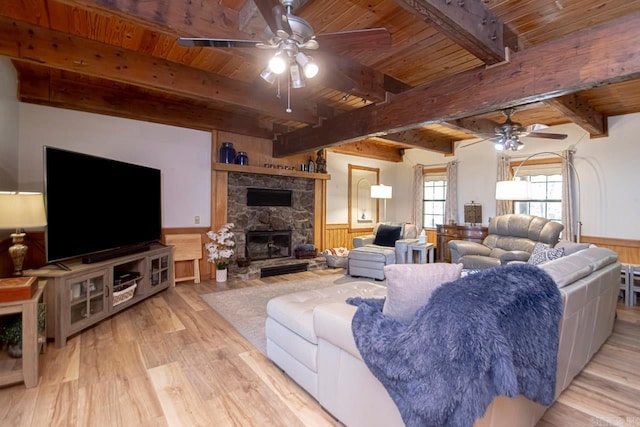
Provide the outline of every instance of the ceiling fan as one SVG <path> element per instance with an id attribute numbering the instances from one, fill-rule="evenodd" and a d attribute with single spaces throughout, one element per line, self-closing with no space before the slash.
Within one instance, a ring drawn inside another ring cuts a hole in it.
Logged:
<path id="1" fill-rule="evenodd" d="M 182 37 L 178 39 L 178 44 L 187 47 L 248 48 L 255 48 L 271 50 L 276 52 L 260 75 L 266 81 L 272 84 L 288 70 L 288 76 L 287 81 L 288 87 L 298 88 L 306 86 L 305 78 L 311 79 L 319 73 L 319 66 L 308 52 L 317 50 L 328 51 L 337 51 L 345 49 L 377 48 L 391 45 L 391 36 L 385 28 L 378 28 L 330 33 L 316 34 L 310 24 L 305 20 L 293 14 L 292 11 L 298 0 L 253 0 L 267 24 L 264 41 L 250 40 Z M 290 103 L 286 111 L 291 112 Z"/>
<path id="2" fill-rule="evenodd" d="M 539 132 L 537 130 L 548 127 L 547 126 L 538 124 L 526 127 L 520 123 L 512 121 L 511 118 L 515 111 L 514 107 L 502 110 L 506 117 L 506 122 L 500 124 L 495 127 L 495 135 L 487 139 L 494 141 L 494 146 L 498 151 L 507 150 L 511 150 L 515 151 L 523 148 L 524 144 L 520 139 L 521 137 L 538 138 L 542 138 L 558 140 L 563 140 L 567 138 L 566 134 Z"/>

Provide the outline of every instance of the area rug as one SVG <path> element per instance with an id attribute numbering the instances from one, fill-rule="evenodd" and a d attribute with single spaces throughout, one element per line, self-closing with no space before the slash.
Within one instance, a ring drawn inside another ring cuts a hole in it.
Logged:
<path id="1" fill-rule="evenodd" d="M 266 354 L 266 347 L 265 324 L 267 315 L 266 310 L 267 302 L 274 297 L 298 291 L 317 289 L 357 281 L 371 281 L 372 283 L 383 284 L 384 282 L 358 277 L 354 278 L 346 275 L 331 275 L 310 279 L 286 281 L 272 284 L 255 286 L 201 295 L 202 299 L 214 310 L 227 320 L 236 330 L 264 354 Z"/>

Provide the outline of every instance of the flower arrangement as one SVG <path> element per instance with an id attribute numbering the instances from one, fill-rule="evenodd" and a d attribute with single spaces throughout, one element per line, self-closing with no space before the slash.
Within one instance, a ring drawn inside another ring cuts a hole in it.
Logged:
<path id="1" fill-rule="evenodd" d="M 226 269 L 230 258 L 233 256 L 235 243 L 234 238 L 234 234 L 231 230 L 234 226 L 233 222 L 225 224 L 216 232 L 211 231 L 207 232 L 207 237 L 212 240 L 204 245 L 209 254 L 208 257 L 208 262 L 215 262 L 217 270 L 222 270 Z"/>

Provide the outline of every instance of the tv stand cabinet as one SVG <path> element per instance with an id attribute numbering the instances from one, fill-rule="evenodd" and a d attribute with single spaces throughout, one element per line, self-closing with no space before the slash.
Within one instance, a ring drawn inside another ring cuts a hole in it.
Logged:
<path id="1" fill-rule="evenodd" d="M 48 280 L 45 295 L 47 306 L 47 338 L 55 339 L 55 347 L 60 348 L 65 346 L 67 338 L 173 285 L 173 270 L 172 247 L 154 243 L 148 251 L 115 258 L 90 264 L 83 264 L 80 259 L 65 263 L 69 270 L 64 271 L 53 265 L 37 269 L 24 271 L 25 275 L 37 277 Z M 122 277 L 131 277 L 131 279 L 118 280 Z"/>

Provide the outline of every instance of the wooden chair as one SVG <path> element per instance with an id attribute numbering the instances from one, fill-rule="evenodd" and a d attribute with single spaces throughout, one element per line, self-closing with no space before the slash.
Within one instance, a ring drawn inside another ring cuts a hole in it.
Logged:
<path id="1" fill-rule="evenodd" d="M 194 280 L 194 283 L 200 283 L 200 274 L 199 261 L 202 257 L 202 236 L 199 234 L 174 234 L 165 236 L 165 244 L 173 246 L 174 253 L 174 275 L 176 270 L 175 263 L 182 261 L 193 261 L 193 276 L 187 276 L 175 278 L 174 283 L 181 281 Z"/>

